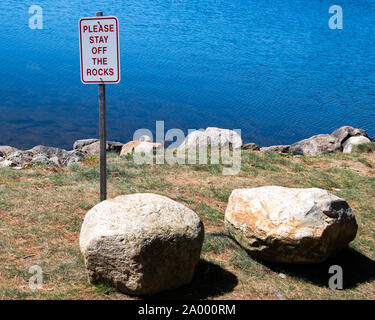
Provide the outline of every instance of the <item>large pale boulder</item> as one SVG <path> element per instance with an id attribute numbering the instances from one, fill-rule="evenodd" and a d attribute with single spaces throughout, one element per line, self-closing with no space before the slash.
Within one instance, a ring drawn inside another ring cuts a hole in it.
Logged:
<path id="1" fill-rule="evenodd" d="M 355 238 L 358 227 L 353 213 L 346 201 L 324 190 L 316 188 L 302 189 L 273 186 L 234 190 L 230 196 L 225 215 L 225 225 L 229 232 L 237 242 L 254 255 L 268 261 L 282 263 L 316 263 L 324 261 L 332 254 L 347 246 L 349 242 Z"/>
<path id="2" fill-rule="evenodd" d="M 295 143 L 290 146 L 289 152 L 296 155 L 308 155 L 312 156 L 336 152 L 341 150 L 341 145 L 339 141 L 333 136 L 328 134 L 319 134 Z"/>
<path id="3" fill-rule="evenodd" d="M 189 283 L 193 277 L 196 266 L 199 260 L 204 234 L 204 227 L 198 216 L 190 209 L 164 196 L 146 193 L 121 196 L 99 203 L 86 214 L 80 234 L 80 247 L 83 254 L 89 279 L 92 283 L 103 282 L 110 283 L 124 293 L 140 295 L 156 293 L 162 291 L 176 288 Z"/>
<path id="4" fill-rule="evenodd" d="M 241 136 L 236 132 L 232 130 L 213 127 L 208 127 L 205 131 L 197 130 L 190 133 L 183 142 L 178 148 L 187 150 L 210 146 L 219 148 L 231 145 L 235 149 L 239 149 L 243 144 Z"/>
<path id="5" fill-rule="evenodd" d="M 343 144 L 343 153 L 352 153 L 354 150 L 356 146 L 367 143 L 371 142 L 372 141 L 368 138 L 364 136 L 353 136 L 346 140 Z"/>

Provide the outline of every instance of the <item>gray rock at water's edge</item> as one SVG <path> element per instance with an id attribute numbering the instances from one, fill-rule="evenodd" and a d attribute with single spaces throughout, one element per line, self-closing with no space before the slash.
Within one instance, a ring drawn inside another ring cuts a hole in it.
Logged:
<path id="1" fill-rule="evenodd" d="M 100 154 L 100 141 L 96 141 L 96 142 L 86 145 L 81 149 L 79 150 L 81 151 L 88 155 L 95 156 L 99 156 Z"/>
<path id="2" fill-rule="evenodd" d="M 38 145 L 34 147 L 31 149 L 27 151 L 29 151 L 36 155 L 42 155 L 48 158 L 55 156 L 56 156 L 59 158 L 60 158 L 68 152 L 68 151 L 54 147 L 50 147 L 41 145 Z"/>
<path id="3" fill-rule="evenodd" d="M 29 150 L 19 150 L 15 148 L 7 146 L 3 146 L 2 150 L 5 150 L 6 156 L 12 164 L 12 166 L 23 167 L 26 165 L 35 164 L 43 164 L 49 167 L 59 167 L 64 166 L 68 167 L 74 164 L 78 164 L 84 159 L 85 155 L 84 153 L 78 150 L 67 151 L 63 149 L 38 145 Z"/>
<path id="4" fill-rule="evenodd" d="M 84 159 L 85 155 L 82 151 L 76 150 L 69 151 L 53 147 L 48 147 L 40 145 L 29 150 L 37 157 L 39 156 L 43 156 L 49 159 L 53 167 L 57 164 L 68 167 L 75 164 L 78 164 Z M 42 159 L 41 157 L 38 159 Z"/>
<path id="5" fill-rule="evenodd" d="M 363 144 L 370 143 L 371 141 L 370 139 L 364 136 L 355 136 L 351 137 L 344 142 L 342 146 L 343 146 L 343 153 L 352 153 L 355 149 L 356 146 Z"/>
<path id="6" fill-rule="evenodd" d="M 234 190 L 229 199 L 225 215 L 225 225 L 232 237 L 247 250 L 256 256 L 268 261 L 280 263 L 318 263 L 324 261 L 331 255 L 346 247 L 355 237 L 358 228 L 354 214 L 346 201 L 324 190 L 316 188 L 303 189 L 297 188 L 288 188 L 276 186 L 266 186 L 264 187 Z"/>
<path id="7" fill-rule="evenodd" d="M 260 151 L 263 152 L 269 151 L 277 153 L 289 153 L 290 147 L 290 145 L 273 145 L 275 146 L 262 147 L 261 146 Z"/>
<path id="8" fill-rule="evenodd" d="M 45 165 L 49 167 L 53 167 L 57 168 L 60 167 L 60 164 L 57 157 L 54 157 L 55 162 L 46 156 L 42 154 L 38 154 L 33 157 L 31 162 L 34 164 L 38 164 L 39 163 Z M 57 162 L 56 160 L 57 158 Z"/>
<path id="9" fill-rule="evenodd" d="M 254 143 L 247 143 L 241 146 L 242 150 L 255 151 L 259 151 L 260 149 L 258 145 Z"/>
<path id="10" fill-rule="evenodd" d="M 343 143 L 351 137 L 358 136 L 363 136 L 371 140 L 372 140 L 367 134 L 365 130 L 356 128 L 349 126 L 343 126 L 333 132 L 331 135 L 337 139 L 341 146 L 343 145 Z"/>
<path id="11" fill-rule="evenodd" d="M 80 247 L 83 254 L 89 279 L 93 283 L 104 282 L 113 284 L 116 288 L 125 293 L 138 295 L 151 294 L 166 290 L 173 289 L 190 283 L 199 259 L 204 236 L 204 227 L 198 216 L 191 210 L 183 205 L 163 196 L 145 193 L 122 196 L 99 203 L 86 214 L 80 233 Z"/>
<path id="12" fill-rule="evenodd" d="M 7 155 L 7 158 L 16 166 L 22 166 L 33 163 L 32 162 L 32 160 L 34 156 L 33 152 L 29 151 L 16 151 Z"/>
<path id="13" fill-rule="evenodd" d="M 337 139 L 333 136 L 328 134 L 319 134 L 295 143 L 290 146 L 289 152 L 295 155 L 308 155 L 312 156 L 336 152 L 341 150 L 341 145 Z"/>
<path id="14" fill-rule="evenodd" d="M 17 151 L 22 151 L 18 149 L 10 146 L 2 145 L 0 147 L 0 153 L 2 153 L 4 157 L 6 157 L 10 154 Z"/>
<path id="15" fill-rule="evenodd" d="M 85 146 L 80 150 L 83 152 L 89 155 L 94 156 L 100 156 L 100 141 L 98 141 L 91 144 Z M 118 142 L 111 142 L 107 141 L 106 149 L 107 153 L 109 151 L 120 153 L 123 146 L 123 144 Z"/>
<path id="16" fill-rule="evenodd" d="M 62 167 L 63 166 L 71 167 L 69 166 L 80 164 L 85 157 L 86 155 L 82 152 L 78 150 L 74 150 L 70 151 L 67 151 L 67 152 L 66 156 L 58 159 L 59 163 L 61 163 Z M 53 162 L 54 157 L 52 157 L 51 159 Z"/>
<path id="17" fill-rule="evenodd" d="M 73 145 L 73 149 L 76 150 L 80 150 L 84 147 L 91 144 L 96 142 L 100 140 L 99 139 L 95 139 L 91 138 L 93 139 L 86 139 L 76 140 Z"/>
<path id="18" fill-rule="evenodd" d="M 98 139 L 81 139 L 83 140 L 78 140 L 74 142 L 73 149 L 75 150 L 79 150 L 89 155 L 93 155 L 97 156 L 100 155 L 100 140 Z M 123 145 L 125 144 L 121 143 L 121 142 L 107 141 L 106 147 L 106 151 L 110 151 L 120 153 Z"/>

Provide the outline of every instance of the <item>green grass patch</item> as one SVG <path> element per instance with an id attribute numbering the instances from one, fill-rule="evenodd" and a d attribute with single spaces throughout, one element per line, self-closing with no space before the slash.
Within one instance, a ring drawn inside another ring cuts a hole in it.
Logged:
<path id="1" fill-rule="evenodd" d="M 223 202 L 227 202 L 231 194 L 232 190 L 226 190 L 213 187 L 211 187 L 210 190 L 211 195 L 215 196 L 213 197 Z"/>
<path id="2" fill-rule="evenodd" d="M 205 235 L 205 239 L 203 244 L 202 251 L 206 253 L 213 252 L 211 253 L 218 254 L 222 253 L 230 249 L 237 249 L 238 245 L 234 242 L 226 232 L 222 230 L 223 231 L 213 233 L 209 233 Z"/>
<path id="3" fill-rule="evenodd" d="M 203 220 L 217 226 L 221 225 L 223 222 L 224 217 L 224 213 L 219 210 L 215 209 L 206 204 L 202 202 L 198 202 L 200 203 L 196 206 L 195 210 L 200 216 Z"/>

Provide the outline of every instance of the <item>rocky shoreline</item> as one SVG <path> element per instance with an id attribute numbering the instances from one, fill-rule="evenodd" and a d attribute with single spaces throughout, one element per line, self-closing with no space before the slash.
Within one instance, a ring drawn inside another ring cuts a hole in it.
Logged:
<path id="1" fill-rule="evenodd" d="M 290 145 L 277 145 L 265 147 L 260 147 L 252 142 L 244 144 L 240 136 L 232 130 L 210 127 L 203 131 L 195 131 L 189 134 L 184 141 L 177 149 L 183 148 L 187 149 L 210 145 L 220 147 L 230 145 L 234 148 L 240 148 L 245 151 L 256 151 L 263 152 L 270 151 L 278 153 L 289 153 L 295 155 L 305 155 L 312 156 L 329 153 L 339 152 L 350 153 L 354 151 L 357 145 L 373 142 L 375 140 L 368 136 L 365 130 L 356 128 L 349 126 L 344 126 L 329 134 L 321 134 L 302 140 Z M 73 149 L 69 151 L 58 148 L 39 145 L 29 150 L 22 150 L 9 146 L 0 146 L 0 168 L 5 167 L 21 168 L 28 165 L 41 164 L 54 168 L 67 167 L 81 163 L 86 158 L 92 156 L 98 156 L 100 143 L 99 139 L 92 138 L 74 141 Z M 138 141 L 131 141 L 125 144 L 119 142 L 107 141 L 107 151 L 119 153 L 121 155 L 126 155 L 132 152 L 153 152 L 154 148 L 162 147 L 162 145 L 152 142 L 149 137 L 142 136 Z"/>

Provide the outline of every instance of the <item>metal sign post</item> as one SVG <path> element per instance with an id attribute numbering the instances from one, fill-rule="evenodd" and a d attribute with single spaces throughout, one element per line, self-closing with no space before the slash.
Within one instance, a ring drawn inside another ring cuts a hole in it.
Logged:
<path id="1" fill-rule="evenodd" d="M 106 180 L 107 175 L 106 170 L 107 172 L 106 155 L 106 109 L 105 88 L 105 84 L 103 83 L 98 84 L 99 106 L 99 114 L 100 136 L 100 201 L 106 200 L 107 196 L 107 178 Z M 95 16 L 103 16 L 103 12 L 97 12 Z"/>
<path id="2" fill-rule="evenodd" d="M 99 114 L 100 136 L 100 201 L 106 200 L 107 196 L 107 173 L 106 140 L 106 106 L 105 87 L 105 83 L 98 84 L 99 108 Z M 103 16 L 103 12 L 97 12 L 95 16 Z"/>
<path id="3" fill-rule="evenodd" d="M 100 145 L 100 201 L 106 200 L 107 196 L 107 182 L 106 147 L 107 143 L 106 134 L 106 106 L 105 83 L 118 83 L 120 79 L 119 48 L 119 42 L 118 19 L 115 17 L 103 17 L 103 12 L 97 12 L 96 17 L 81 18 L 79 22 L 80 40 L 81 81 L 85 84 L 98 84 L 99 106 Z"/>

